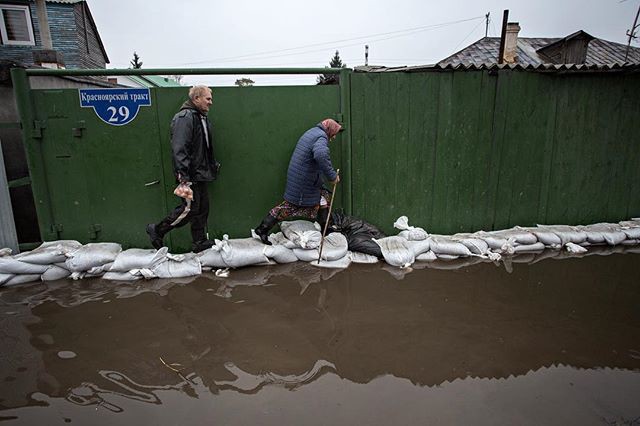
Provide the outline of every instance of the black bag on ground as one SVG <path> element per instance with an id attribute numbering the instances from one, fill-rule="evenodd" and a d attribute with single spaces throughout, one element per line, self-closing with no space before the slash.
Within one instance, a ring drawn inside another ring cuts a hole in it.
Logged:
<path id="1" fill-rule="evenodd" d="M 335 232 L 339 232 L 346 236 L 348 244 L 348 250 L 363 253 L 383 258 L 382 253 L 379 245 L 374 242 L 372 238 L 380 239 L 387 236 L 375 226 L 364 221 L 356 217 L 346 215 L 340 212 L 333 212 L 331 216 L 330 229 Z"/>

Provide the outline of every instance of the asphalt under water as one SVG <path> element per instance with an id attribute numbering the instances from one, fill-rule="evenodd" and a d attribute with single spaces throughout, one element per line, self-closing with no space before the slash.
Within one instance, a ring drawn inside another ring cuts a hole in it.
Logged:
<path id="1" fill-rule="evenodd" d="M 616 254 L 506 265 L 483 263 L 447 270 L 456 263 L 442 263 L 408 273 L 382 264 L 354 265 L 343 271 L 322 269 L 303 263 L 247 268 L 231 272 L 230 278 L 219 278 L 209 273 L 193 279 L 117 283 L 96 279 L 35 284 L 0 289 L 0 419 L 9 424 L 139 424 L 188 425 L 211 424 L 309 425 L 524 424 L 640 424 L 640 254 Z"/>

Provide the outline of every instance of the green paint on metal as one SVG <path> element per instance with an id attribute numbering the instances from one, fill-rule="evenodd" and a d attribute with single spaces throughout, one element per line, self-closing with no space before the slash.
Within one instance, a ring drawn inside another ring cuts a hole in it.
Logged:
<path id="1" fill-rule="evenodd" d="M 27 75 L 32 76 L 111 76 L 118 75 L 122 76 L 129 75 L 223 75 L 238 74 L 249 75 L 260 74 L 269 75 L 280 74 L 284 75 L 289 74 L 338 74 L 351 69 L 345 68 L 163 68 L 159 69 L 30 69 L 26 70 Z"/>
<path id="2" fill-rule="evenodd" d="M 27 176 L 23 178 L 12 180 L 8 182 L 8 187 L 11 188 L 15 188 L 28 185 L 31 184 L 31 178 Z"/>
<path id="3" fill-rule="evenodd" d="M 4 122 L 0 123 L 0 129 L 20 129 L 21 127 L 20 122 Z"/>

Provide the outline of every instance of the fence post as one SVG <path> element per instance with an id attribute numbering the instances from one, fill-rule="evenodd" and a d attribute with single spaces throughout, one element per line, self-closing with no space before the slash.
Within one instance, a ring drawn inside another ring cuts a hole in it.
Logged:
<path id="1" fill-rule="evenodd" d="M 18 247 L 18 243 L 12 207 L 6 174 L 6 170 L 2 150 L 2 142 L 0 139 L 0 248 L 10 248 L 15 255 L 19 252 Z"/>
<path id="2" fill-rule="evenodd" d="M 350 70 L 343 68 L 340 72 L 340 91 L 341 112 L 343 116 L 343 122 L 345 129 L 342 133 L 342 174 L 340 184 L 342 188 L 342 204 L 346 214 L 352 214 L 352 172 L 351 168 L 352 160 L 352 151 L 351 140 L 352 136 L 351 121 L 351 86 L 350 82 L 351 74 Z"/>

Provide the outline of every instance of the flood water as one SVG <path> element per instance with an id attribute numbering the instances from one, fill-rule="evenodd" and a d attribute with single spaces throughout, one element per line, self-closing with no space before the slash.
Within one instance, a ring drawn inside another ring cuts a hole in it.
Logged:
<path id="1" fill-rule="evenodd" d="M 629 253 L 506 264 L 481 263 L 454 269 L 455 263 L 441 263 L 404 272 L 384 264 L 354 265 L 343 271 L 320 269 L 304 263 L 244 268 L 223 279 L 208 273 L 194 279 L 145 281 L 129 284 L 93 279 L 36 284 L 0 289 L 0 419 L 6 424 L 157 425 L 407 425 L 430 424 L 520 425 L 640 425 L 640 254 Z"/>

